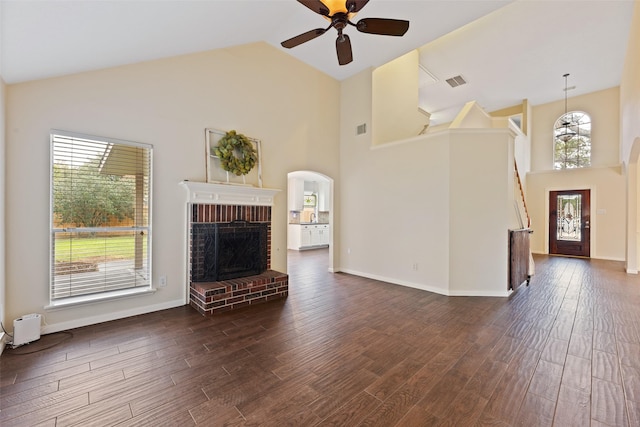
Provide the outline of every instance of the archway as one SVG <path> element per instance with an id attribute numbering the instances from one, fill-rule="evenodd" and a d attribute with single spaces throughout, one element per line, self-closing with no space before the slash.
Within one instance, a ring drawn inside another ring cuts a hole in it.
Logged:
<path id="1" fill-rule="evenodd" d="M 328 248 L 328 265 L 329 271 L 333 271 L 333 252 L 334 242 L 333 238 L 335 226 L 334 221 L 334 180 L 330 177 L 315 171 L 301 170 L 288 173 L 287 210 L 288 214 L 287 237 L 287 249 L 293 251 L 303 251 Z"/>

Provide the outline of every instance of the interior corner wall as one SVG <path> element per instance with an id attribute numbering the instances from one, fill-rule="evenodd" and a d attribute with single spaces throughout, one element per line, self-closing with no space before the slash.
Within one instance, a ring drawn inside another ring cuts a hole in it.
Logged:
<path id="1" fill-rule="evenodd" d="M 341 83 L 341 194 L 340 271 L 447 295 L 462 295 L 507 296 L 507 277 L 509 212 L 513 211 L 513 137 L 508 129 L 486 129 L 478 133 L 469 129 L 440 131 L 381 145 L 373 145 L 371 134 L 356 135 L 356 126 L 372 119 L 371 106 L 372 76 L 367 70 Z M 478 252 L 478 242 L 482 242 L 482 250 Z"/>
<path id="2" fill-rule="evenodd" d="M 449 177 L 449 260 L 449 295 L 484 296 L 507 296 L 508 280 L 508 230 L 519 228 L 514 213 L 514 183 L 513 174 L 514 138 L 507 129 L 496 129 L 488 132 L 480 131 L 458 131 L 452 130 L 448 146 L 450 166 Z"/>
<path id="3" fill-rule="evenodd" d="M 340 174 L 341 178 L 340 201 L 342 208 L 339 212 L 341 220 L 340 243 L 340 271 L 440 293 L 447 294 L 448 272 L 448 193 L 448 157 L 447 138 L 418 139 L 413 142 L 378 146 L 373 150 L 371 133 L 356 136 L 356 127 L 363 123 L 372 123 L 372 77 L 369 69 L 341 82 L 341 123 Z M 435 152 L 439 155 L 426 155 Z"/>
<path id="4" fill-rule="evenodd" d="M 371 106 L 373 119 L 372 128 L 372 144 L 377 145 L 410 138 L 418 135 L 428 121 L 427 117 L 418 111 L 419 97 L 418 89 L 419 85 L 419 52 L 414 50 L 373 70 L 372 83 L 372 102 Z"/>
<path id="5" fill-rule="evenodd" d="M 187 291 L 186 246 L 186 192 L 179 183 L 183 180 L 206 181 L 204 128 L 233 129 L 262 141 L 263 187 L 279 189 L 272 212 L 272 268 L 286 273 L 287 193 L 287 173 L 294 170 L 313 170 L 333 178 L 339 177 L 339 124 L 340 82 L 265 43 L 253 44 L 7 86 L 6 176 L 11 185 L 6 188 L 6 217 L 7 273 L 6 320 L 28 313 L 45 314 L 48 332 L 75 327 L 185 304 Z M 153 286 L 157 286 L 159 277 L 166 276 L 167 284 L 152 294 L 55 310 L 42 310 L 49 302 L 49 218 L 50 158 L 49 135 L 51 128 L 153 144 Z M 333 209 L 341 209 L 338 201 Z"/>

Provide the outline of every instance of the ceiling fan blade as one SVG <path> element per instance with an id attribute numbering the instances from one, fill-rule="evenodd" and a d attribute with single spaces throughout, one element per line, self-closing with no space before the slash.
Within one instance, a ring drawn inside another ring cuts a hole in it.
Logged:
<path id="1" fill-rule="evenodd" d="M 356 25 L 358 31 L 365 33 L 395 36 L 401 36 L 405 34 L 409 27 L 409 21 L 401 20 L 378 18 L 365 18 L 358 21 Z"/>
<path id="2" fill-rule="evenodd" d="M 301 34 L 291 38 L 285 41 L 281 42 L 281 45 L 286 48 L 292 48 L 299 45 L 311 40 L 325 33 L 326 29 L 321 28 L 317 28 Z"/>
<path id="3" fill-rule="evenodd" d="M 350 40 L 348 35 L 344 34 L 339 34 L 336 40 L 336 48 L 338 59 L 339 65 L 345 65 L 353 61 L 352 50 Z"/>
<path id="4" fill-rule="evenodd" d="M 346 4 L 346 8 L 349 13 L 356 13 L 360 11 L 368 2 L 370 0 L 347 0 Z"/>
<path id="5" fill-rule="evenodd" d="M 326 5 L 319 0 L 298 0 L 298 2 L 302 4 L 311 10 L 323 16 L 329 16 L 329 12 L 330 12 Z"/>

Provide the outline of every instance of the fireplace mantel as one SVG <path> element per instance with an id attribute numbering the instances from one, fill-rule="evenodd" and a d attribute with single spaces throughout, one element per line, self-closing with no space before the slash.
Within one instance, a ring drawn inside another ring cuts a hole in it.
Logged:
<path id="1" fill-rule="evenodd" d="M 277 189 L 257 188 L 257 187 L 226 184 L 209 183 L 188 181 L 182 181 L 180 184 L 184 186 L 188 192 L 188 198 L 187 203 L 234 205 L 263 206 L 273 206 L 275 195 L 282 190 Z"/>

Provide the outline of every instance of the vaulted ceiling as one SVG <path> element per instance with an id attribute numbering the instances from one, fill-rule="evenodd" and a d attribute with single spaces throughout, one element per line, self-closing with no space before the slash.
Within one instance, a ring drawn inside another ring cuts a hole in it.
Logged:
<path id="1" fill-rule="evenodd" d="M 442 117 L 472 99 L 490 111 L 517 104 L 526 98 L 534 105 L 564 98 L 563 74 L 570 73 L 571 96 L 616 86 L 620 83 L 634 0 L 371 0 L 353 20 L 369 17 L 404 19 L 411 21 L 409 31 L 402 38 L 359 33 L 353 26 L 346 29 L 351 39 L 354 59 L 351 64 L 339 66 L 336 59 L 334 30 L 290 50 L 280 47 L 281 41 L 312 29 L 326 27 L 327 21 L 294 0 L 54 0 L 44 1 L 0 0 L 0 71 L 5 81 L 10 84 L 260 41 L 265 41 L 338 80 L 342 80 L 368 68 L 379 66 L 414 49 L 420 49 L 421 63 L 436 80 L 421 89 L 424 109 Z M 461 74 L 468 84 L 452 89 L 444 80 Z"/>

